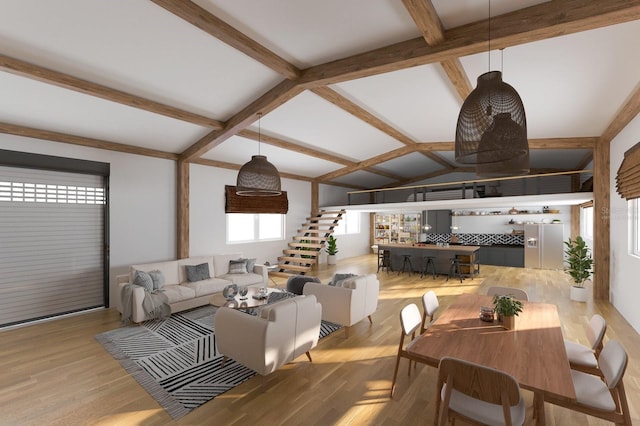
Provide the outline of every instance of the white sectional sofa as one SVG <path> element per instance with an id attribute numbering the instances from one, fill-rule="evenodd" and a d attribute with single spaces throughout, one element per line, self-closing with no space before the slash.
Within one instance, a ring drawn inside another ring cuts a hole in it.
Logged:
<path id="1" fill-rule="evenodd" d="M 209 303 L 210 296 L 214 293 L 221 292 L 225 286 L 233 283 L 239 286 L 267 286 L 268 282 L 267 268 L 260 264 L 255 264 L 252 272 L 242 273 L 229 273 L 229 261 L 242 258 L 241 253 L 193 257 L 170 261 L 132 265 L 128 274 L 116 277 L 118 288 L 118 294 L 121 300 L 121 293 L 124 286 L 134 281 L 136 271 L 160 271 L 165 279 L 163 289 L 173 313 L 205 305 Z M 148 319 L 143 309 L 142 305 L 145 295 L 145 289 L 141 287 L 134 287 L 132 298 L 131 321 L 138 323 Z M 185 266 L 207 263 L 210 277 L 211 278 L 192 282 L 188 281 Z M 123 313 L 122 303 L 117 303 L 119 311 Z"/>

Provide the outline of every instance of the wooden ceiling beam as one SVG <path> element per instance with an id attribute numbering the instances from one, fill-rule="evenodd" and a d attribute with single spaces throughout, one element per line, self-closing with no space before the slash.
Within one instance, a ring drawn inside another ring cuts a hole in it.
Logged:
<path id="1" fill-rule="evenodd" d="M 484 52 L 488 50 L 488 20 L 483 20 L 448 30 L 444 32 L 445 40 L 440 44 L 433 46 L 426 46 L 422 37 L 398 43 L 356 55 L 308 68 L 302 71 L 300 82 L 305 88 L 311 88 L 427 64 Z M 573 33 L 604 27 L 640 19 L 640 0 L 610 0 L 606 2 L 595 2 L 591 0 L 554 0 L 491 18 L 491 45 L 493 49 L 499 49 Z"/>
<path id="2" fill-rule="evenodd" d="M 615 115 L 614 118 L 607 128 L 600 137 L 599 143 L 602 141 L 611 142 L 640 112 L 640 84 L 638 84 L 632 94 L 627 99 Z"/>
<path id="3" fill-rule="evenodd" d="M 539 138 L 529 139 L 529 150 L 570 149 L 593 149 L 598 140 L 598 137 L 574 137 L 572 138 Z M 417 144 L 416 149 L 418 151 L 424 152 L 433 151 L 455 151 L 455 142 L 443 142 L 422 142 Z"/>
<path id="4" fill-rule="evenodd" d="M 437 13 L 430 0 L 402 0 L 405 7 L 422 33 L 424 38 L 428 45 L 433 46 L 442 43 L 445 39 L 444 29 Z M 472 86 L 460 61 L 458 58 L 450 58 L 439 62 L 459 96 L 461 100 L 465 100 L 472 90 Z"/>
<path id="5" fill-rule="evenodd" d="M 408 145 L 385 153 L 360 162 L 353 166 L 346 167 L 326 174 L 321 176 L 316 177 L 317 180 L 322 181 L 329 181 L 338 177 L 379 164 L 410 153 L 415 151 L 415 145 Z"/>
<path id="6" fill-rule="evenodd" d="M 140 155 L 171 160 L 178 160 L 178 154 L 124 144 L 92 138 L 85 137 L 64 133 L 51 131 L 7 123 L 0 123 L 0 133 L 9 134 L 24 137 L 76 145 L 99 149 L 121 152 L 131 154 Z"/>
<path id="7" fill-rule="evenodd" d="M 300 74 L 300 70 L 282 58 L 228 24 L 218 18 L 206 10 L 191 1 L 181 0 L 150 0 L 154 3 L 225 43 L 255 60 L 259 62 L 288 79 L 297 79 Z"/>
<path id="8" fill-rule="evenodd" d="M 289 80 L 284 80 L 243 109 L 226 122 L 222 130 L 216 130 L 206 135 L 187 149 L 181 154 L 181 158 L 186 161 L 192 161 L 245 128 L 250 124 L 257 120 L 259 114 L 265 115 L 297 95 L 303 91 L 296 83 Z"/>
<path id="9" fill-rule="evenodd" d="M 186 111 L 114 89 L 66 74 L 0 54 L 0 70 L 63 88 L 132 107 L 205 127 L 216 129 L 220 129 L 224 126 L 222 122 L 197 114 Z"/>

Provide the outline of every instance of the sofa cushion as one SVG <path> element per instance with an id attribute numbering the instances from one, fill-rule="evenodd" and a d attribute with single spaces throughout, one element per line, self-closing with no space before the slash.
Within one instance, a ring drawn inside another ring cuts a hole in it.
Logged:
<path id="1" fill-rule="evenodd" d="M 356 274 L 348 273 L 340 274 L 342 273 L 338 273 L 333 276 L 332 280 L 327 285 L 338 286 L 338 287 L 342 286 L 344 280 L 357 276 Z"/>
<path id="2" fill-rule="evenodd" d="M 208 279 L 210 278 L 209 269 L 208 263 L 202 263 L 197 265 L 186 265 L 184 266 L 186 273 L 187 277 L 187 281 L 194 282 Z"/>
<path id="3" fill-rule="evenodd" d="M 240 260 L 246 260 L 246 271 L 249 273 L 253 273 L 254 266 L 256 262 L 256 258 L 244 258 Z"/>
<path id="4" fill-rule="evenodd" d="M 173 261 L 157 262 L 153 263 L 132 265 L 130 268 L 130 282 L 133 283 L 134 278 L 135 270 L 138 270 L 148 272 L 152 271 L 157 270 L 161 272 L 165 279 L 165 285 L 173 284 L 177 284 L 180 282 L 178 278 L 178 262 L 174 260 Z"/>
<path id="5" fill-rule="evenodd" d="M 153 290 L 158 290 L 163 288 L 165 283 L 165 279 L 164 276 L 161 271 L 157 270 L 153 270 L 149 272 L 149 276 L 150 276 L 153 282 Z"/>
<path id="6" fill-rule="evenodd" d="M 243 274 L 226 274 L 216 277 L 222 279 L 229 281 L 239 286 L 261 284 L 263 284 L 263 278 L 261 275 L 253 273 L 245 273 Z"/>
<path id="7" fill-rule="evenodd" d="M 170 285 L 166 285 L 163 290 L 166 295 L 168 299 L 168 303 L 170 304 L 186 300 L 195 298 L 196 296 L 195 290 L 184 285 L 174 284 Z"/>
<path id="8" fill-rule="evenodd" d="M 242 258 L 242 253 L 236 253 L 234 254 L 223 254 L 213 255 L 212 258 L 214 268 L 214 272 L 213 276 L 220 277 L 229 273 L 229 260 L 236 260 Z"/>
<path id="9" fill-rule="evenodd" d="M 217 278 L 210 278 L 203 280 L 194 282 L 190 282 L 181 284 L 183 286 L 193 289 L 195 293 L 195 297 L 198 297 L 211 294 L 216 293 L 223 291 L 224 287 L 229 284 L 229 281 L 223 279 Z"/>
<path id="10" fill-rule="evenodd" d="M 140 286 L 144 288 L 148 291 L 153 291 L 153 281 L 151 277 L 148 272 L 137 270 L 136 269 L 134 277 L 133 284 Z"/>
<path id="11" fill-rule="evenodd" d="M 198 265 L 203 263 L 207 263 L 209 271 L 209 277 L 215 276 L 215 272 L 214 267 L 211 256 L 197 256 L 193 257 L 181 259 L 177 261 L 178 265 L 178 276 L 179 280 L 175 283 L 181 283 L 188 282 L 185 266 L 190 265 Z"/>
<path id="12" fill-rule="evenodd" d="M 245 259 L 240 259 L 236 260 L 230 260 L 229 263 L 229 274 L 246 274 L 247 272 L 247 260 Z"/>

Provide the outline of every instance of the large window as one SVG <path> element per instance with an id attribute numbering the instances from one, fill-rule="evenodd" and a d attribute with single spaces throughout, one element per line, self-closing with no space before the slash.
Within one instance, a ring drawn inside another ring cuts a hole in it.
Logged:
<path id="1" fill-rule="evenodd" d="M 593 230 L 594 226 L 593 217 L 593 206 L 585 207 L 581 209 L 582 214 L 581 223 L 581 232 L 580 232 L 584 239 L 593 240 Z"/>
<path id="2" fill-rule="evenodd" d="M 357 211 L 348 211 L 343 217 L 338 226 L 334 228 L 334 234 L 339 235 L 360 233 L 360 222 L 361 212 Z"/>
<path id="3" fill-rule="evenodd" d="M 284 239 L 284 215 L 280 214 L 254 214 L 235 213 L 226 215 L 227 221 L 227 243 L 244 243 L 260 241 L 280 240 Z"/>

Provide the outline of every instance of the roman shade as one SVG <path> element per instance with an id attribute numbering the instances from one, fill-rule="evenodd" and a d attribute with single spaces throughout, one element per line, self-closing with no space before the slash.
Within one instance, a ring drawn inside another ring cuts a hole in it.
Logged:
<path id="1" fill-rule="evenodd" d="M 237 195 L 235 186 L 225 185 L 225 213 L 257 213 L 286 214 L 288 211 L 288 200 L 286 191 L 282 191 L 281 195 L 267 197 L 261 196 L 245 196 Z"/>
<path id="2" fill-rule="evenodd" d="M 621 197 L 627 200 L 638 198 L 640 198 L 640 142 L 625 152 L 623 161 L 618 170 L 616 178 L 616 188 Z"/>

